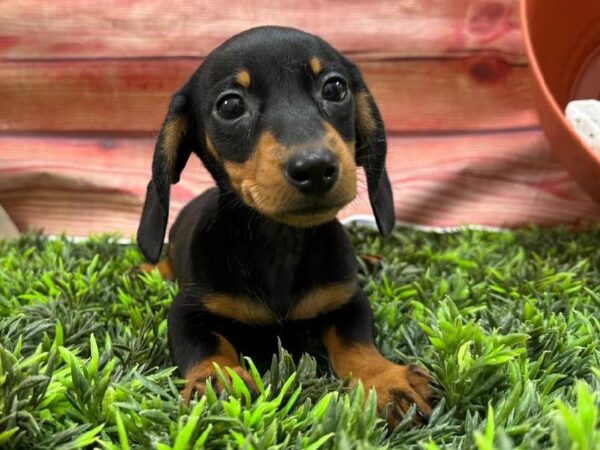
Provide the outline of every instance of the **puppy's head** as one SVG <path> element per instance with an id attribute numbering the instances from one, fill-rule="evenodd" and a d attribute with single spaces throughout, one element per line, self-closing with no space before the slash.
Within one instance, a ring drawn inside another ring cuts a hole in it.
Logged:
<path id="1" fill-rule="evenodd" d="M 297 227 L 313 226 L 332 220 L 340 209 L 356 197 L 356 165 L 364 166 L 370 199 L 380 232 L 387 235 L 394 224 L 392 193 L 385 169 L 386 141 L 380 114 L 357 68 L 320 38 L 294 29 L 275 27 L 261 27 L 244 32 L 232 38 L 211 53 L 182 89 L 174 95 L 158 138 L 154 154 L 152 172 L 138 234 L 138 243 L 145 256 L 153 262 L 159 258 L 167 223 L 170 185 L 177 182 L 190 154 L 194 152 L 199 156 L 221 189 L 234 192 L 247 205 L 267 217 Z"/>

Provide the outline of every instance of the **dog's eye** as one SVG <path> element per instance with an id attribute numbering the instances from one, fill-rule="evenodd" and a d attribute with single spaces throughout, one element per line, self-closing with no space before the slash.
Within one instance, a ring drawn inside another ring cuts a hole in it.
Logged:
<path id="1" fill-rule="evenodd" d="M 218 113 L 223 119 L 228 120 L 233 120 L 243 115 L 246 109 L 244 101 L 240 95 L 234 94 L 229 94 L 220 99 L 217 104 L 217 109 Z"/>
<path id="2" fill-rule="evenodd" d="M 338 77 L 333 77 L 324 84 L 322 88 L 322 96 L 325 100 L 333 102 L 341 102 L 346 97 L 347 93 L 347 87 L 346 83 L 342 78 Z"/>

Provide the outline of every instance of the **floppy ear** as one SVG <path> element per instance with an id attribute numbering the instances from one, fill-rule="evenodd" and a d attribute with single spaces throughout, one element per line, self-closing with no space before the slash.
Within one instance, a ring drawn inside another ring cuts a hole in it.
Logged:
<path id="1" fill-rule="evenodd" d="M 353 78 L 353 90 L 355 98 L 355 107 L 356 161 L 358 165 L 363 166 L 366 174 L 369 198 L 380 233 L 385 236 L 391 232 L 395 223 L 395 216 L 392 190 L 385 166 L 387 147 L 384 125 L 377 107 L 357 67 L 353 64 L 346 60 L 349 69 Z"/>
<path id="2" fill-rule="evenodd" d="M 172 97 L 167 114 L 160 131 L 155 147 L 152 164 L 152 178 L 148 185 L 145 201 L 140 222 L 137 233 L 137 240 L 138 246 L 145 257 L 151 262 L 156 262 L 160 256 L 167 226 L 170 198 L 170 185 L 178 182 L 182 171 L 192 151 L 192 138 L 190 114 L 190 101 L 187 94 L 187 86 L 185 86 Z"/>

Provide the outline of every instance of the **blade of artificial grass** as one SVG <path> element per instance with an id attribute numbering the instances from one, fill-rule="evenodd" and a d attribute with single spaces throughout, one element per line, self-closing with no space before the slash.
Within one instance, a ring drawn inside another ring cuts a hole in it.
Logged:
<path id="1" fill-rule="evenodd" d="M 8 429 L 0 433 L 0 445 L 1 445 L 8 442 L 11 438 L 19 429 L 19 427 L 14 427 L 9 429 Z"/>
<path id="2" fill-rule="evenodd" d="M 127 436 L 127 432 L 120 414 L 117 409 L 115 412 L 115 420 L 119 441 L 120 446 L 122 450 L 130 450 L 129 441 Z"/>

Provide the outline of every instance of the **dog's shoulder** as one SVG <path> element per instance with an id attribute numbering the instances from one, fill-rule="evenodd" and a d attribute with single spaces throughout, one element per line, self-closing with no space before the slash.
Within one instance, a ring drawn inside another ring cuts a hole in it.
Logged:
<path id="1" fill-rule="evenodd" d="M 207 227 L 218 211 L 219 199 L 219 190 L 216 186 L 205 191 L 183 207 L 172 226 L 169 235 L 169 241 L 172 242 L 176 241 L 188 233 Z"/>

